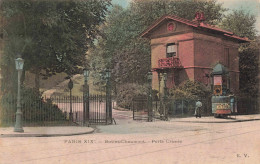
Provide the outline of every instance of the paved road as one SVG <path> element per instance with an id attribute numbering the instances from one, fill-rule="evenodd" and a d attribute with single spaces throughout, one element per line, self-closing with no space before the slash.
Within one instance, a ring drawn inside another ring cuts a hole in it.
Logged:
<path id="1" fill-rule="evenodd" d="M 97 130 L 92 134 L 66 137 L 16 138 L 1 138 L 0 143 L 0 163 L 45 163 L 85 163 L 107 163 L 105 164 L 144 163 L 154 164 L 161 163 L 171 164 L 176 163 L 214 163 L 245 163 L 254 164 L 260 162 L 260 121 L 225 123 L 220 124 L 216 123 L 192 123 L 155 121 L 151 123 L 131 120 L 131 116 L 118 112 L 116 117 L 117 125 L 100 126 L 96 126 Z"/>

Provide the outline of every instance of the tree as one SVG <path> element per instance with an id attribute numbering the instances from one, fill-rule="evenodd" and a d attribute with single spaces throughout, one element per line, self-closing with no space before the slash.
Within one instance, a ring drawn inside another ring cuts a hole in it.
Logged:
<path id="1" fill-rule="evenodd" d="M 219 23 L 224 15 L 224 12 L 228 9 L 222 8 L 222 4 L 218 4 L 216 0 L 205 1 L 187 0 L 183 1 L 175 0 L 152 0 L 148 1 L 144 0 L 133 0 L 131 4 L 131 9 L 141 21 L 143 25 L 147 27 L 148 26 L 154 21 L 162 16 L 166 14 L 172 14 L 189 20 L 193 20 L 196 12 L 199 11 L 205 12 L 204 13 L 206 17 L 206 22 L 215 25 Z"/>
<path id="2" fill-rule="evenodd" d="M 252 40 L 256 38 L 256 30 L 254 25 L 255 25 L 256 20 L 255 16 L 248 13 L 246 13 L 242 10 L 233 10 L 231 13 L 227 14 L 221 23 L 221 27 L 227 30 L 231 31 L 237 35 L 241 37 L 247 37 Z"/>
<path id="3" fill-rule="evenodd" d="M 256 97 L 258 90 L 258 78 L 257 80 L 258 72 L 258 62 L 259 44 L 259 40 L 256 40 L 256 33 L 255 24 L 256 20 L 255 16 L 245 12 L 241 10 L 234 10 L 234 11 L 228 14 L 222 22 L 221 26 L 225 29 L 233 32 L 237 35 L 251 39 L 250 43 L 246 43 L 241 45 L 239 49 L 239 55 L 240 59 L 239 59 L 240 81 L 240 91 L 246 96 Z"/>
<path id="4" fill-rule="evenodd" d="M 240 90 L 244 96 L 248 97 L 249 96 L 256 98 L 258 93 L 259 87 L 258 83 L 259 65 L 259 50 L 260 44 L 259 40 L 255 40 L 250 43 L 251 44 L 246 44 L 240 47 L 239 52 L 239 62 L 240 78 L 239 80 Z"/>
<path id="5" fill-rule="evenodd" d="M 2 72 L 10 74 L 7 70 L 9 65 L 19 52 L 25 60 L 25 70 L 35 73 L 36 77 L 35 81 L 37 90 L 39 87 L 39 79 L 40 75 L 45 78 L 47 78 L 58 73 L 65 72 L 70 76 L 80 72 L 85 64 L 85 56 L 90 44 L 93 44 L 94 40 L 99 32 L 98 27 L 105 20 L 107 9 L 110 4 L 110 0 L 88 1 L 46 1 L 24 0 L 19 0 L 13 1 L 3 0 L 1 7 L 1 13 L 6 21 L 7 22 L 4 28 L 6 40 L 6 45 L 10 45 L 5 47 L 4 58 L 10 58 L 4 61 Z"/>
<path id="6" fill-rule="evenodd" d="M 205 2 L 199 1 L 188 1 L 166 0 L 153 0 L 149 1 L 145 0 L 132 0 L 128 9 L 123 9 L 122 7 L 115 5 L 107 16 L 107 20 L 105 25 L 101 27 L 102 34 L 102 38 L 99 39 L 95 48 L 89 55 L 92 67 L 95 71 L 97 69 L 101 71 L 107 67 L 112 68 L 112 81 L 114 82 L 114 86 L 129 82 L 142 84 L 146 83 L 146 75 L 151 66 L 150 61 L 150 45 L 148 40 L 140 38 L 140 34 L 155 20 L 166 14 L 172 14 L 192 20 L 196 12 L 200 10 L 204 12 L 209 23 L 217 24 L 221 19 L 225 10 L 222 6 L 215 1 L 209 1 Z M 107 63 L 102 65 L 98 64 L 96 58 L 103 58 L 102 62 Z M 96 78 L 97 82 L 101 78 Z"/>

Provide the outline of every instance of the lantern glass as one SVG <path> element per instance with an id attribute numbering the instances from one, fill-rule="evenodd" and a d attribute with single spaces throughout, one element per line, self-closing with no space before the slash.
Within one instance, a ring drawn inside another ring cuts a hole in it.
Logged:
<path id="1" fill-rule="evenodd" d="M 84 69 L 84 73 L 83 73 L 85 77 L 89 77 L 89 70 L 88 69 Z"/>
<path id="2" fill-rule="evenodd" d="M 18 70 L 22 70 L 24 65 L 24 59 L 20 58 L 16 58 L 18 59 L 15 59 L 16 69 Z"/>
<path id="3" fill-rule="evenodd" d="M 148 72 L 147 76 L 148 80 L 152 80 L 152 76 L 153 76 L 152 72 Z"/>
<path id="4" fill-rule="evenodd" d="M 163 75 L 164 81 L 167 81 L 167 73 L 164 73 L 164 77 Z"/>
<path id="5" fill-rule="evenodd" d="M 73 88 L 73 82 L 70 78 L 70 80 L 68 84 L 68 87 L 71 91 Z"/>
<path id="6" fill-rule="evenodd" d="M 107 69 L 106 72 L 106 77 L 109 78 L 111 77 L 111 73 L 109 69 Z"/>

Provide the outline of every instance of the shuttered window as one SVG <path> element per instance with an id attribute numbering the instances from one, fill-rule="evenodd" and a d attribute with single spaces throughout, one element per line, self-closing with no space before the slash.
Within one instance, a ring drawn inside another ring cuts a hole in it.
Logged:
<path id="1" fill-rule="evenodd" d="M 173 57 L 177 56 L 177 45 L 173 43 L 167 45 L 167 51 L 166 49 L 167 53 L 166 56 L 169 57 Z"/>

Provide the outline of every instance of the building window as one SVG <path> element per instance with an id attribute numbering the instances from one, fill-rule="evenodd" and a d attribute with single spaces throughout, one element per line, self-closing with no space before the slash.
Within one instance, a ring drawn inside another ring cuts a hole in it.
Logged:
<path id="1" fill-rule="evenodd" d="M 230 64 L 230 59 L 229 48 L 224 48 L 224 60 L 227 67 L 229 68 Z"/>
<path id="2" fill-rule="evenodd" d="M 177 55 L 177 45 L 174 43 L 170 43 L 172 44 L 167 44 L 166 52 L 167 52 L 166 56 L 167 58 L 170 57 L 176 57 Z"/>

